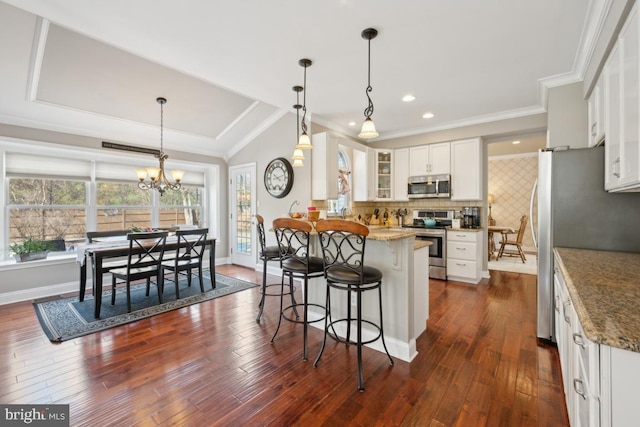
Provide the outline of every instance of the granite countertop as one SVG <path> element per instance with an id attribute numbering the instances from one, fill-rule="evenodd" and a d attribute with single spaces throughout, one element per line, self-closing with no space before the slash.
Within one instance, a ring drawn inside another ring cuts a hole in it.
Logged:
<path id="1" fill-rule="evenodd" d="M 415 229 L 405 229 L 397 227 L 375 226 L 369 226 L 369 236 L 366 238 L 373 240 L 386 241 L 390 241 L 402 239 L 407 238 L 411 238 L 415 237 L 416 233 Z"/>
<path id="2" fill-rule="evenodd" d="M 456 231 L 463 232 L 482 232 L 483 230 L 483 228 L 457 228 L 449 227 L 448 226 L 447 231 L 456 232 Z"/>
<path id="3" fill-rule="evenodd" d="M 586 337 L 594 342 L 640 353 L 640 253 L 633 253 L 564 248 L 554 248 L 559 260 L 558 265 L 566 280 L 569 293 Z"/>

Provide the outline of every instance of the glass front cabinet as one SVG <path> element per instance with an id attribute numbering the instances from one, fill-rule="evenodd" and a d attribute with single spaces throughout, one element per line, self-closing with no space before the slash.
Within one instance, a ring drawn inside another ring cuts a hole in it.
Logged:
<path id="1" fill-rule="evenodd" d="M 374 188 L 376 189 L 375 200 L 392 200 L 393 196 L 392 192 L 393 184 L 393 154 L 391 150 L 375 150 L 375 176 L 376 180 Z"/>

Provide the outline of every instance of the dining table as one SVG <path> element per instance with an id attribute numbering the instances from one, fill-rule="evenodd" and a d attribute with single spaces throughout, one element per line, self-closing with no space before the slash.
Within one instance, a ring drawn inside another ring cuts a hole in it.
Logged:
<path id="1" fill-rule="evenodd" d="M 488 228 L 488 259 L 490 262 L 496 249 L 494 239 L 494 233 L 501 233 L 505 232 L 510 233 L 515 233 L 515 230 L 511 227 L 505 226 L 501 226 L 490 225 Z"/>
<path id="2" fill-rule="evenodd" d="M 80 266 L 79 300 L 84 301 L 86 292 L 87 270 L 87 265 L 91 262 L 91 268 L 93 284 L 93 290 L 95 305 L 94 316 L 97 320 L 100 316 L 103 286 L 103 274 L 109 271 L 103 267 L 104 263 L 107 259 L 127 258 L 129 251 L 129 242 L 124 235 L 100 241 L 78 245 L 77 252 L 77 260 Z M 215 270 L 215 252 L 216 238 L 211 237 L 207 237 L 204 244 L 209 246 L 209 263 L 210 267 L 212 288 L 216 289 Z M 165 252 L 186 246 L 186 242 L 178 240 L 177 236 L 170 236 L 167 239 L 164 248 Z M 134 252 L 143 252 L 142 248 L 134 248 Z"/>

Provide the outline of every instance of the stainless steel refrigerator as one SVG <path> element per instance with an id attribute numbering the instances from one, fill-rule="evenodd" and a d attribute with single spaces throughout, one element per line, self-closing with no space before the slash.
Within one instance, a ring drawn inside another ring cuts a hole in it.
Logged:
<path id="1" fill-rule="evenodd" d="M 537 335 L 540 339 L 555 341 L 553 306 L 553 247 L 564 247 L 592 249 L 612 251 L 640 252 L 640 193 L 609 193 L 604 190 L 604 147 L 577 149 L 558 148 L 539 151 L 537 194 L 538 292 Z"/>

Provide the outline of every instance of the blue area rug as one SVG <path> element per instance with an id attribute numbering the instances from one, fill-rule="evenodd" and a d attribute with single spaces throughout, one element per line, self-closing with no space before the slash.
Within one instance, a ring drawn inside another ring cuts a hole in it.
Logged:
<path id="1" fill-rule="evenodd" d="M 255 287 L 255 284 L 216 273 L 216 289 L 211 288 L 210 272 L 204 271 L 204 286 L 205 292 L 201 293 L 198 279 L 195 275 L 192 279 L 191 287 L 187 285 L 187 280 L 185 276 L 181 276 L 180 283 L 180 299 L 176 299 L 174 281 L 165 279 L 163 298 L 163 304 L 159 304 L 156 284 L 152 282 L 148 298 L 146 294 L 146 284 L 131 285 L 132 313 L 127 313 L 126 290 L 123 286 L 116 289 L 116 305 L 111 305 L 111 295 L 110 282 L 108 285 L 109 289 L 102 293 L 101 319 L 94 319 L 94 299 L 91 295 L 86 296 L 84 301 L 80 302 L 77 296 L 73 297 L 42 301 L 35 301 L 34 306 L 40 324 L 48 338 L 53 342 L 59 342 L 64 341 L 149 317 L 162 313 Z"/>

